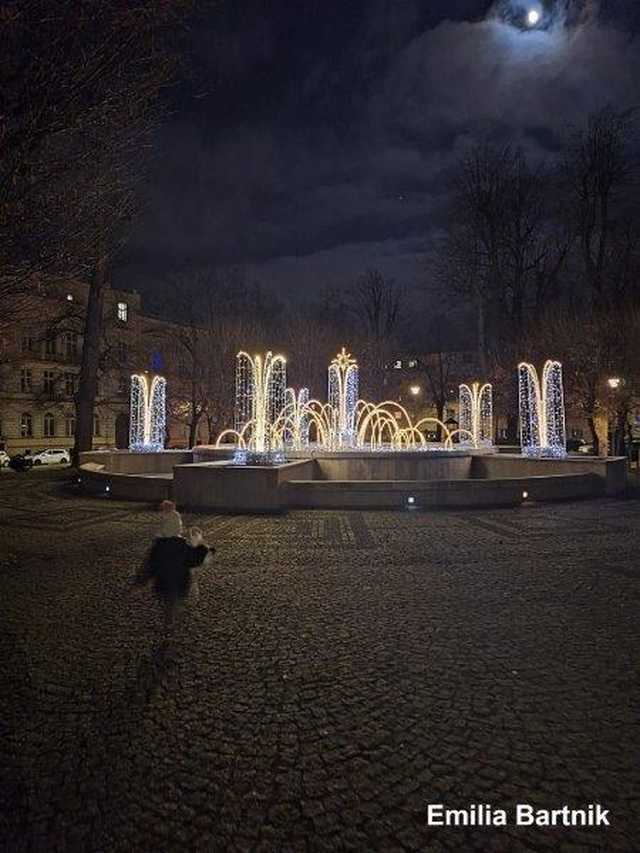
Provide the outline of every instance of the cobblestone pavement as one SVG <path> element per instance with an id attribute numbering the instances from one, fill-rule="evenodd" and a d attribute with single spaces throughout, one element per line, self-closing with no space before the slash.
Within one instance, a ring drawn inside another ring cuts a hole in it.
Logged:
<path id="1" fill-rule="evenodd" d="M 640 803 L 638 715 L 638 502 L 606 500 L 484 512 L 392 513 L 295 512 L 281 517 L 192 516 L 218 548 L 216 566 L 201 581 L 201 598 L 168 651 L 158 650 L 157 614 L 150 596 L 127 596 L 126 583 L 138 566 L 158 518 L 152 508 L 76 496 L 62 489 L 61 475 L 46 471 L 0 477 L 0 747 L 3 851 L 443 851 L 638 851 L 640 836 L 632 824 Z M 611 810 L 612 827 L 598 830 L 428 828 L 424 808 L 429 801 L 457 808 L 476 801 L 510 809 L 517 801 L 555 808 L 598 802 Z"/>

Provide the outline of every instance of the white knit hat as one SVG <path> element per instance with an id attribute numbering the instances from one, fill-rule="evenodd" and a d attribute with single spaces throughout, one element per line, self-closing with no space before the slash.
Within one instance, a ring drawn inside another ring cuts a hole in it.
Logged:
<path id="1" fill-rule="evenodd" d="M 181 535 L 182 531 L 182 520 L 180 514 L 174 510 L 169 512 L 164 513 L 160 524 L 159 537 L 164 538 L 175 537 Z"/>

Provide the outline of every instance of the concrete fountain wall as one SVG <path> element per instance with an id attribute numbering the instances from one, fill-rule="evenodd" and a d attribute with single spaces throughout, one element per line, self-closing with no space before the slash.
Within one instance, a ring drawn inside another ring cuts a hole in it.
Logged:
<path id="1" fill-rule="evenodd" d="M 109 491 L 114 497 L 153 502 L 171 497 L 183 508 L 219 512 L 273 512 L 291 508 L 375 508 L 515 506 L 526 500 L 559 500 L 623 494 L 626 488 L 626 458 L 568 457 L 564 459 L 531 459 L 516 455 L 501 455 L 478 451 L 464 451 L 417 453 L 317 453 L 312 457 L 302 454 L 284 464 L 271 467 L 230 465 L 231 449 L 198 448 L 193 451 L 134 454 L 123 452 L 82 454 L 80 473 L 85 485 L 98 491 Z"/>

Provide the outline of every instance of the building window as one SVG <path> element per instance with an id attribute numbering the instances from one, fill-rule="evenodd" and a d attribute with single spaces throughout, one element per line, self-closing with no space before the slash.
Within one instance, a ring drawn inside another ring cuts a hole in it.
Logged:
<path id="1" fill-rule="evenodd" d="M 118 341 L 116 347 L 117 358 L 119 362 L 123 363 L 127 361 L 128 351 L 126 342 L 122 341 Z"/>
<path id="2" fill-rule="evenodd" d="M 54 334 L 48 334 L 45 340 L 45 355 L 51 356 L 55 356 L 57 351 L 56 338 Z"/>
<path id="3" fill-rule="evenodd" d="M 49 395 L 53 394 L 54 390 L 55 375 L 53 371 L 45 370 L 43 373 L 43 387 L 44 393 Z"/>
<path id="4" fill-rule="evenodd" d="M 71 414 L 67 414 L 65 418 L 65 436 L 68 438 L 73 438 L 75 434 L 75 417 Z"/>
<path id="5" fill-rule="evenodd" d="M 98 414 L 94 414 L 94 428 L 93 433 L 94 437 L 101 435 L 101 425 L 100 418 Z"/>
<path id="6" fill-rule="evenodd" d="M 408 361 L 408 367 L 412 369 L 415 369 L 417 366 L 417 360 L 413 359 Z"/>
<path id="7" fill-rule="evenodd" d="M 128 392 L 129 388 L 129 381 L 127 377 L 121 375 L 118 379 L 118 396 L 126 396 Z"/>
<path id="8" fill-rule="evenodd" d="M 400 360 L 398 360 L 394 362 L 394 366 L 393 364 L 394 369 L 402 369 L 403 365 L 402 361 Z"/>
<path id="9" fill-rule="evenodd" d="M 49 412 L 44 414 L 44 436 L 50 438 L 55 436 L 55 420 L 53 414 Z"/>
<path id="10" fill-rule="evenodd" d="M 78 337 L 76 333 L 72 332 L 66 332 L 63 339 L 64 354 L 67 359 L 72 359 L 76 357 L 78 352 Z"/>
<path id="11" fill-rule="evenodd" d="M 128 304 L 124 302 L 117 302 L 117 319 L 122 322 L 128 322 Z"/>
<path id="12" fill-rule="evenodd" d="M 65 372 L 64 376 L 65 384 L 65 394 L 68 396 L 73 396 L 75 393 L 75 374 L 71 372 Z"/>
<path id="13" fill-rule="evenodd" d="M 22 368 L 21 373 L 21 378 L 20 387 L 22 393 L 27 393 L 31 392 L 32 388 L 32 372 L 30 368 Z"/>
<path id="14" fill-rule="evenodd" d="M 21 437 L 25 438 L 29 438 L 33 437 L 33 432 L 32 417 L 30 413 L 24 413 L 21 415 L 20 428 Z"/>
<path id="15" fill-rule="evenodd" d="M 25 335 L 22 339 L 22 352 L 33 352 L 34 348 L 34 338 L 30 335 Z"/>

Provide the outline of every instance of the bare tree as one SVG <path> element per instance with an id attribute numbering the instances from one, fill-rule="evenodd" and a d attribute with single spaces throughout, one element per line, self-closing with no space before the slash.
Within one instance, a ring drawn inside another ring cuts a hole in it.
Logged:
<path id="1" fill-rule="evenodd" d="M 83 358 L 77 400 L 75 453 L 91 448 L 104 299 L 110 261 L 122 242 L 137 205 L 139 184 L 148 163 L 152 136 L 160 116 L 159 95 L 173 76 L 177 58 L 170 41 L 178 23 L 191 4 L 186 0 L 139 0 L 127 5 L 115 0 L 71 4 L 63 0 L 15 0 L 2 10 L 0 25 L 5 50 L 0 72 L 0 143 L 4 152 L 0 165 L 0 286 L 2 293 L 25 298 L 36 274 L 46 279 L 56 273 L 89 278 L 90 290 L 84 332 Z"/>
<path id="2" fill-rule="evenodd" d="M 357 281 L 352 301 L 352 310 L 357 326 L 361 329 L 364 342 L 364 350 L 360 358 L 363 364 L 364 385 L 372 399 L 383 399 L 387 365 L 397 345 L 397 336 L 400 330 L 402 307 L 402 293 L 393 280 L 389 280 L 378 270 L 370 269 L 360 276 Z"/>
<path id="3" fill-rule="evenodd" d="M 593 301 L 599 305 L 610 296 L 611 274 L 624 258 L 625 248 L 637 247 L 637 234 L 628 228 L 629 210 L 632 204 L 638 175 L 637 162 L 632 153 L 630 144 L 635 131 L 635 112 L 630 110 L 620 112 L 608 107 L 591 115 L 584 128 L 574 129 L 567 140 L 563 162 L 563 172 L 571 195 L 568 210 L 578 235 L 582 273 L 586 278 Z"/>

